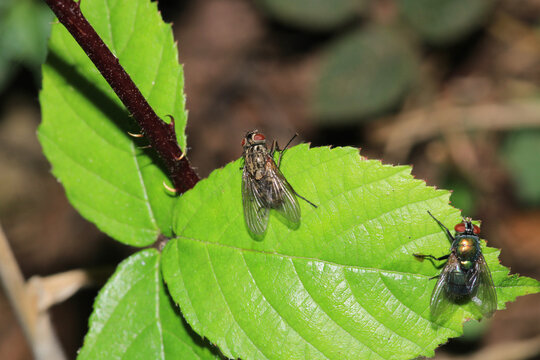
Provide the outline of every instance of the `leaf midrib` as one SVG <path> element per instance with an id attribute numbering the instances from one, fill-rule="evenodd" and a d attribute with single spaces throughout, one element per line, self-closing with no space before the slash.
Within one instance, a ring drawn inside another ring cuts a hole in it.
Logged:
<path id="1" fill-rule="evenodd" d="M 328 260 L 311 257 L 292 255 L 266 251 L 262 250 L 242 248 L 230 245 L 183 236 L 180 236 L 172 240 L 188 240 L 204 244 L 205 246 L 212 245 L 230 249 L 241 252 L 246 252 L 255 253 L 263 255 L 274 256 L 295 260 L 302 260 L 318 262 L 339 267 L 346 267 L 364 272 L 382 273 L 388 275 L 398 275 L 414 277 L 423 279 L 430 278 L 430 276 L 413 273 L 403 272 L 392 270 L 381 269 L 372 267 L 366 267 L 349 264 L 342 264 Z"/>

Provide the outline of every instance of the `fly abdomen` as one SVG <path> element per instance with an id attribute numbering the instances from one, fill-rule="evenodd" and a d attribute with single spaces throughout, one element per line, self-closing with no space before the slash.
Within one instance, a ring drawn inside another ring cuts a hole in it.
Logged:
<path id="1" fill-rule="evenodd" d="M 448 276 L 447 287 L 447 294 L 449 298 L 456 300 L 470 295 L 472 291 L 467 273 L 461 270 L 456 270 L 450 272 Z"/>
<path id="2" fill-rule="evenodd" d="M 261 190 L 260 195 L 265 207 L 275 209 L 281 205 L 283 201 L 283 195 L 281 191 L 276 187 L 274 182 L 271 177 L 264 177 L 258 181 Z"/>

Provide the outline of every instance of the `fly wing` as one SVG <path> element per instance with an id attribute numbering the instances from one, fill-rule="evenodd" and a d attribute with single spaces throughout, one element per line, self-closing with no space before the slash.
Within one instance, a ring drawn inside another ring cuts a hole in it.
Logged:
<path id="1" fill-rule="evenodd" d="M 431 298 L 430 307 L 432 315 L 436 318 L 439 318 L 444 312 L 444 310 L 448 308 L 451 303 L 447 295 L 447 286 L 448 278 L 451 272 L 457 270 L 459 267 L 459 263 L 455 255 L 456 254 L 451 253 L 446 264 L 444 268 L 439 276 L 439 279 L 433 291 Z"/>
<path id="2" fill-rule="evenodd" d="M 490 271 L 482 254 L 481 253 L 475 265 L 478 278 L 478 287 L 472 299 L 472 300 L 478 307 L 485 317 L 489 317 L 493 314 L 497 307 L 497 297 Z"/>
<path id="3" fill-rule="evenodd" d="M 258 235 L 264 233 L 268 223 L 269 213 L 269 209 L 265 207 L 261 200 L 261 196 L 254 180 L 248 173 L 246 169 L 244 169 L 242 180 L 242 195 L 244 215 L 245 221 L 248 228 L 253 234 Z"/>
<path id="4" fill-rule="evenodd" d="M 277 167 L 273 161 L 272 162 L 271 166 L 273 171 L 269 171 L 268 174 L 271 178 L 271 182 L 274 194 L 278 194 L 280 196 L 281 200 L 279 204 L 275 209 L 283 215 L 288 220 L 293 223 L 299 223 L 301 214 L 298 200 L 292 187 Z"/>

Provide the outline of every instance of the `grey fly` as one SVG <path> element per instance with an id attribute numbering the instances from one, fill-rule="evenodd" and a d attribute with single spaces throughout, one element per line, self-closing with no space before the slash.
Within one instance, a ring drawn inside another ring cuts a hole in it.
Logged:
<path id="1" fill-rule="evenodd" d="M 242 141 L 244 163 L 242 181 L 242 193 L 244 216 L 248 228 L 253 234 L 258 235 L 264 233 L 267 227 L 270 209 L 275 209 L 289 221 L 295 224 L 299 223 L 301 214 L 297 196 L 301 198 L 316 208 L 317 206 L 297 193 L 288 182 L 279 169 L 283 153 L 296 135 L 291 139 L 280 155 L 277 166 L 274 160 L 274 151 L 280 151 L 275 140 L 269 152 L 266 146 L 266 139 L 264 135 L 255 130 L 247 133 Z"/>

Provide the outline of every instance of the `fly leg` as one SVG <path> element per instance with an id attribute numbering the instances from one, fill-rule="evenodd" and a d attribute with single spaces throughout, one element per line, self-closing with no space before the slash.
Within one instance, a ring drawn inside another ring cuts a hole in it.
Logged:
<path id="1" fill-rule="evenodd" d="M 298 133 L 295 133 L 295 134 L 288 142 L 283 150 L 281 151 L 278 144 L 276 140 L 273 141 L 270 153 L 270 155 L 273 159 L 274 152 L 276 151 L 280 152 L 280 156 L 279 156 L 277 164 L 278 169 L 279 169 L 283 155 L 288 148 L 291 143 L 298 135 Z M 319 207 L 301 195 L 296 192 L 291 185 L 291 188 L 294 194 L 305 201 L 309 204 L 313 206 L 315 208 Z"/>
<path id="2" fill-rule="evenodd" d="M 455 240 L 453 236 L 447 227 L 443 224 L 436 218 L 432 215 L 430 211 L 428 209 L 428 213 L 439 225 L 441 227 L 445 230 L 447 235 L 451 241 L 452 242 Z"/>
<path id="3" fill-rule="evenodd" d="M 432 259 L 437 261 L 444 260 L 448 259 L 450 255 L 451 254 L 449 254 L 439 257 L 438 258 L 432 255 L 414 254 L 412 254 L 416 257 L 423 260 L 423 259 L 427 258 Z"/>
<path id="4" fill-rule="evenodd" d="M 423 261 L 423 259 L 428 258 L 433 263 L 433 260 L 438 261 L 445 260 L 449 258 L 450 254 L 445 255 L 440 257 L 436 257 L 432 255 L 414 254 L 412 255 Z M 436 266 L 434 263 L 433 265 L 437 268 L 441 268 L 443 265 Z M 438 275 L 436 276 L 429 279 L 432 279 L 437 278 L 440 276 Z"/>
<path id="5" fill-rule="evenodd" d="M 291 188 L 296 196 L 300 197 L 302 199 L 314 207 L 314 208 L 318 208 L 319 207 L 304 197 L 299 194 L 291 187 Z"/>
<path id="6" fill-rule="evenodd" d="M 291 143 L 298 135 L 298 133 L 295 133 L 295 134 L 288 142 L 283 150 L 280 149 L 278 144 L 276 140 L 273 141 L 272 146 L 270 153 L 270 155 L 273 159 L 274 152 L 276 151 L 280 152 L 280 155 L 278 159 L 277 165 L 278 169 L 280 166 L 281 160 L 284 154 L 284 153 L 288 148 Z"/>

